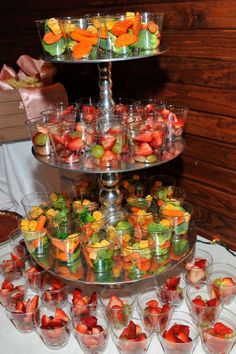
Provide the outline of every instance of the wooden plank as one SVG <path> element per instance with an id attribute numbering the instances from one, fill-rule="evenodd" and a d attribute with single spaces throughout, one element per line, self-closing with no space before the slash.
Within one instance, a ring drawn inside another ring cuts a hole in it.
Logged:
<path id="1" fill-rule="evenodd" d="M 186 140 L 186 144 L 184 152 L 184 156 L 192 157 L 194 159 L 209 163 L 236 171 L 236 146 L 232 146 L 231 144 L 227 144 L 214 141 L 205 138 L 201 138 L 197 136 L 193 136 L 188 134 L 185 135 Z"/>
<path id="2" fill-rule="evenodd" d="M 176 176 L 179 181 L 182 178 L 186 178 L 194 180 L 199 183 L 210 186 L 210 187 L 221 190 L 225 192 L 232 193 L 232 191 L 236 190 L 236 172 L 231 170 L 220 167 L 213 164 L 208 163 L 196 160 L 196 159 L 184 156 L 184 152 L 181 157 L 177 158 L 162 168 L 172 174 Z M 160 168 L 157 169 L 160 170 Z"/>
<path id="3" fill-rule="evenodd" d="M 207 113 L 190 111 L 185 127 L 185 131 L 190 134 L 198 135 L 199 136 L 220 141 L 233 144 L 236 144 L 236 119 L 230 117 Z"/>
<path id="4" fill-rule="evenodd" d="M 194 213 L 193 218 L 196 222 L 198 234 L 202 236 L 207 237 L 210 239 L 219 238 L 228 245 L 232 249 L 236 250 L 236 241 L 235 237 L 236 231 L 236 227 L 235 218 L 229 218 L 219 214 L 211 211 L 196 204 L 194 206 Z"/>
<path id="5" fill-rule="evenodd" d="M 11 102 L 15 101 L 17 102 L 21 101 L 21 98 L 19 92 L 17 90 L 13 89 L 11 91 L 11 89 L 9 90 L 1 90 L 0 93 L 0 103 Z M 0 115 L 1 113 L 1 108 L 0 109 Z M 0 106 L 1 107 L 1 104 Z"/>
<path id="6" fill-rule="evenodd" d="M 0 129 L 0 144 L 2 143 L 11 142 L 29 139 L 30 138 L 28 130 L 25 126 L 16 126 L 14 127 L 8 128 L 4 128 Z"/>
<path id="7" fill-rule="evenodd" d="M 208 209 L 213 212 L 215 212 L 228 217 L 235 218 L 236 216 L 236 192 L 228 193 L 223 192 L 214 188 L 207 186 L 202 183 L 198 183 L 189 179 L 181 178 L 180 181 L 180 186 L 185 190 L 187 198 L 192 204 L 196 203 L 200 206 L 204 208 Z"/>
<path id="8" fill-rule="evenodd" d="M 17 126 L 25 125 L 25 120 L 26 122 L 27 118 L 26 114 L 22 112 L 23 113 L 8 115 L 0 116 L 0 129 L 3 128 L 7 128 Z"/>

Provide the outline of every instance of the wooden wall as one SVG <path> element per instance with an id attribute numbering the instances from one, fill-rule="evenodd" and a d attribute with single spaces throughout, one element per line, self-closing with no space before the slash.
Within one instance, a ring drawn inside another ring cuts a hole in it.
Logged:
<path id="1" fill-rule="evenodd" d="M 81 1 L 69 0 L 65 1 L 41 0 L 35 2 L 27 0 L 20 2 L 14 0 L 1 4 L 0 41 L 0 64 L 14 65 L 17 58 L 24 52 L 37 58 L 41 52 L 34 21 L 36 19 L 58 16 L 79 15 L 98 12 L 105 13 L 120 12 L 128 10 L 151 11 L 163 11 L 165 14 L 162 40 L 169 46 L 169 51 L 164 56 L 129 62 L 113 63 L 113 96 L 138 98 L 151 97 L 162 99 L 173 98 L 188 105 L 190 111 L 186 131 L 186 148 L 182 156 L 164 167 L 176 175 L 187 193 L 188 199 L 194 205 L 195 215 L 199 233 L 210 238 L 219 237 L 226 241 L 230 246 L 236 248 L 236 92 L 236 0 L 195 0 L 189 1 L 165 0 L 102 0 Z M 98 73 L 96 65 L 58 65 L 57 77 L 66 87 L 72 100 L 78 97 L 98 94 Z M 159 169 L 155 168 L 148 170 L 147 174 L 158 173 Z"/>

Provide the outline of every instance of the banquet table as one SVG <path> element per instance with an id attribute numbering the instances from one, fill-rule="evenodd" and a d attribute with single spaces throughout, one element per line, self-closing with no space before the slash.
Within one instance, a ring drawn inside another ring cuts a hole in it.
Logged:
<path id="1" fill-rule="evenodd" d="M 0 307 L 0 354 L 28 354 L 26 353 L 35 354 L 49 354 L 53 352 L 45 346 L 37 334 L 33 332 L 26 334 L 22 334 L 18 332 L 7 318 L 2 307 Z M 211 253 L 215 262 L 223 262 L 228 263 L 236 267 L 236 258 L 222 246 L 217 244 L 209 244 L 201 243 L 208 241 L 198 235 L 198 241 L 196 247 L 200 249 L 203 249 Z M 76 339 L 72 334 L 70 341 L 67 346 L 59 350 L 60 354 L 76 354 L 83 353 Z M 164 353 L 156 334 L 154 334 L 149 348 L 148 353 L 153 354 L 160 354 Z M 104 354 L 112 353 L 113 354 L 118 354 L 118 351 L 110 336 L 107 348 Z M 195 349 L 194 354 L 204 354 L 200 339 Z M 236 297 L 234 301 L 226 307 L 236 315 Z M 179 310 L 188 312 L 185 302 L 183 302 Z M 232 350 L 231 354 L 236 354 L 236 344 Z M 6 246 L 0 246 L 0 253 L 3 251 Z M 142 288 L 144 283 L 142 281 Z"/>

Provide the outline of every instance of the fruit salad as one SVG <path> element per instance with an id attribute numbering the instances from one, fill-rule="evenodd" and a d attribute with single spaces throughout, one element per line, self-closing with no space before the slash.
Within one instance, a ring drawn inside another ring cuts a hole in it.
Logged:
<path id="1" fill-rule="evenodd" d="M 190 332 L 190 327 L 187 325 L 182 324 L 178 323 L 173 324 L 170 328 L 165 330 L 162 335 L 162 346 L 164 347 L 165 353 L 169 354 L 174 353 L 178 354 L 183 353 L 189 354 L 193 352 L 194 348 L 193 340 L 192 340 Z"/>
<path id="2" fill-rule="evenodd" d="M 122 16 L 108 16 L 100 17 L 98 21 L 99 21 L 100 38 L 99 43 L 99 48 L 102 53 L 109 53 L 117 56 L 128 55 L 133 53 L 137 49 L 137 45 L 138 39 L 141 23 L 141 17 L 139 13 L 128 12 Z"/>
<path id="3" fill-rule="evenodd" d="M 96 316 L 86 315 L 82 316 L 81 318 L 76 320 L 74 324 L 76 338 L 77 338 L 80 344 L 83 353 L 90 354 L 102 353 L 106 350 L 108 339 L 109 331 L 109 327 L 104 318 L 102 314 L 96 314 Z"/>
<path id="4" fill-rule="evenodd" d="M 142 14 L 141 21 L 141 29 L 139 34 L 138 47 L 141 50 L 153 50 L 159 47 L 160 44 L 161 30 L 163 18 L 163 13 L 148 13 L 146 12 Z"/>
<path id="5" fill-rule="evenodd" d="M 97 55 L 98 35 L 98 28 L 87 18 L 83 18 L 77 19 L 69 18 L 62 21 L 62 25 L 64 33 L 66 38 L 68 51 L 71 53 L 72 59 L 76 59 L 91 58 Z"/>
<path id="6" fill-rule="evenodd" d="M 188 109 L 187 107 L 163 104 L 160 108 L 160 113 L 162 116 L 167 125 L 168 129 L 167 138 L 171 141 L 173 140 L 181 137 L 184 129 L 185 122 L 187 118 L 188 114 Z"/>
<path id="7" fill-rule="evenodd" d="M 42 46 L 47 56 L 48 55 L 54 57 L 59 57 L 64 53 L 66 52 L 66 42 L 64 37 L 60 19 L 50 18 L 49 19 L 43 20 L 39 20 L 35 21 L 36 25 L 37 25 L 41 41 Z"/>
<path id="8" fill-rule="evenodd" d="M 178 307 L 181 303 L 183 301 L 184 295 L 184 291 L 183 287 L 180 286 L 180 280 L 181 280 L 180 276 L 175 276 L 177 277 L 171 277 L 167 278 L 165 283 L 161 286 L 157 286 L 156 293 L 157 291 L 157 297 L 163 302 L 168 304 L 172 307 Z"/>
<path id="9" fill-rule="evenodd" d="M 130 177 L 124 177 L 121 182 L 121 189 L 122 193 L 126 200 L 129 198 L 140 198 L 144 197 L 145 193 L 144 186 L 144 180 L 139 175 L 135 174 Z"/>
<path id="10" fill-rule="evenodd" d="M 158 222 L 153 222 L 149 224 L 146 228 L 142 228 L 143 236 L 149 236 L 149 237 L 154 239 L 155 241 L 155 255 L 160 256 L 169 253 L 171 244 L 172 230 L 172 228 L 168 219 L 163 219 Z"/>
<path id="11" fill-rule="evenodd" d="M 127 325 L 132 315 L 133 311 L 133 306 L 126 300 L 128 299 L 123 299 L 115 295 L 112 295 L 107 305 L 106 304 L 105 312 L 108 319 L 112 324 L 113 328 L 119 328 L 125 325 Z"/>
<path id="12" fill-rule="evenodd" d="M 202 329 L 202 343 L 203 347 L 207 352 L 217 354 L 226 353 L 224 354 L 230 353 L 235 342 L 236 338 L 236 336 L 235 327 L 230 326 L 227 322 L 224 323 L 223 321 L 217 320 L 213 326 L 211 326 Z"/>
<path id="13" fill-rule="evenodd" d="M 36 319 L 37 323 L 37 332 L 45 345 L 51 349 L 58 349 L 64 347 L 69 341 L 71 332 L 70 323 L 70 319 L 67 313 L 60 307 L 48 309 L 43 306 L 40 309 L 40 316 Z"/>
<path id="14" fill-rule="evenodd" d="M 13 279 L 10 279 L 4 278 L 1 280 L 0 293 L 0 302 L 4 307 L 9 306 L 13 306 L 17 303 L 15 302 L 22 300 L 24 297 L 25 289 L 26 289 L 23 278 L 21 277 L 18 279 L 14 279 L 16 275 L 16 272 L 10 272 L 9 272 L 8 276 L 12 273 Z"/>
<path id="15" fill-rule="evenodd" d="M 163 218 L 168 218 L 173 228 L 173 232 L 175 237 L 184 235 L 188 232 L 190 220 L 191 219 L 192 207 L 189 203 L 186 202 L 178 203 L 165 202 L 160 208 L 160 213 Z"/>
<path id="16" fill-rule="evenodd" d="M 191 284 L 195 284 L 199 282 L 200 281 L 204 281 L 208 279 L 209 274 L 213 260 L 211 256 L 208 252 L 201 250 L 196 250 L 194 256 L 191 261 L 186 261 L 184 264 L 186 271 L 186 281 Z"/>
<path id="17" fill-rule="evenodd" d="M 11 249 L 6 249 L 4 253 L 1 254 L 0 259 L 0 271 L 4 277 L 5 276 L 9 273 L 9 272 L 21 270 L 23 269 L 26 257 L 25 247 L 18 245 Z"/>
<path id="18" fill-rule="evenodd" d="M 50 280 L 51 276 L 48 272 L 32 261 L 28 260 L 25 265 L 24 274 L 25 277 L 27 282 L 31 289 L 36 290 L 34 291 L 42 290 L 48 287 Z"/>
<path id="19" fill-rule="evenodd" d="M 35 321 L 34 319 L 37 314 L 39 303 L 39 295 L 31 295 L 31 297 L 20 299 L 16 301 L 16 303 L 6 307 L 6 312 L 7 316 L 17 330 L 23 333 L 26 333 L 34 331 L 35 325 Z"/>
<path id="20" fill-rule="evenodd" d="M 129 243 L 128 242 L 132 239 L 134 239 L 134 229 L 132 225 L 127 220 L 123 220 L 116 222 L 112 222 L 112 220 L 108 220 L 107 222 L 107 226 L 106 226 L 109 237 L 112 240 L 114 240 L 116 250 L 120 248 L 123 242 Z"/>
<path id="21" fill-rule="evenodd" d="M 100 272 L 104 272 L 109 271 L 112 267 L 112 260 L 114 253 L 114 242 L 108 239 L 108 235 L 105 229 L 101 229 L 98 231 L 93 233 L 88 241 L 83 242 L 83 248 L 85 257 L 88 267 L 93 269 L 95 273 Z"/>
<path id="22" fill-rule="evenodd" d="M 47 219 L 45 215 L 40 215 L 37 220 L 34 220 L 22 219 L 20 223 L 20 228 L 26 244 L 27 248 L 31 255 L 35 256 L 36 257 L 42 257 L 46 255 L 44 254 L 47 254 L 49 250 L 49 241 L 47 233 L 45 226 Z"/>
<path id="23" fill-rule="evenodd" d="M 152 333 L 152 332 L 147 329 L 143 330 L 140 321 L 134 319 L 134 321 L 131 320 L 128 325 L 128 326 L 118 331 L 113 330 L 114 338 L 117 348 L 119 348 L 119 352 L 122 354 L 142 354 L 147 352 L 149 346 Z"/>
<path id="24" fill-rule="evenodd" d="M 134 158 L 137 162 L 150 164 L 155 163 L 160 159 L 162 149 L 165 143 L 166 125 L 156 120 L 152 120 L 140 122 L 133 122 L 128 125 L 128 133 L 132 150 L 134 154 Z"/>
<path id="25" fill-rule="evenodd" d="M 84 292 L 80 289 L 78 288 L 74 288 L 70 297 L 69 298 L 69 302 L 71 303 L 70 310 L 74 318 L 85 316 L 93 315 L 97 313 L 96 312 L 98 301 L 98 297 L 96 291 L 92 292 L 90 296 L 88 293 Z"/>
<path id="26" fill-rule="evenodd" d="M 210 284 L 212 296 L 213 296 L 222 301 L 227 305 L 231 303 L 235 296 L 236 292 L 236 279 L 229 276 L 221 277 L 217 278 L 216 276 L 214 280 L 211 280 L 211 284 Z"/>
<path id="27" fill-rule="evenodd" d="M 221 307 L 221 303 L 219 299 L 216 298 L 204 299 L 201 295 L 197 295 L 191 300 L 190 305 L 190 309 L 194 315 L 197 319 L 201 327 L 203 328 L 207 327 L 215 321 L 217 317 Z"/>
<path id="28" fill-rule="evenodd" d="M 183 201 L 185 198 L 185 193 L 183 189 L 181 188 L 176 187 L 172 186 L 167 186 L 169 187 L 161 187 L 158 189 L 157 190 L 155 194 L 155 198 L 157 201 L 158 206 L 160 206 L 164 204 L 166 202 L 176 205 L 181 204 L 177 202 L 183 202 Z"/>

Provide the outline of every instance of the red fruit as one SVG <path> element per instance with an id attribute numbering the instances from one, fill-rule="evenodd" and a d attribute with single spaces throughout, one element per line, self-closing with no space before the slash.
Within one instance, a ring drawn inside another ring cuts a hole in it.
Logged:
<path id="1" fill-rule="evenodd" d="M 18 312 L 20 312 L 24 313 L 26 309 L 25 306 L 24 302 L 22 301 L 18 301 L 16 304 L 15 310 Z"/>
<path id="2" fill-rule="evenodd" d="M 185 332 L 181 332 L 177 334 L 177 338 L 180 340 L 182 341 L 180 342 L 186 343 L 191 341 L 191 338 L 184 333 Z"/>
<path id="3" fill-rule="evenodd" d="M 117 135 L 121 133 L 122 132 L 122 128 L 118 126 L 119 127 L 112 127 L 107 130 L 107 132 L 108 134 Z"/>
<path id="4" fill-rule="evenodd" d="M 123 307 L 117 306 L 119 305 L 115 305 L 111 307 L 111 310 L 110 315 L 112 319 L 112 320 L 114 323 L 118 323 L 123 321 Z"/>
<path id="5" fill-rule="evenodd" d="M 111 297 L 109 301 L 108 306 L 109 307 L 111 307 L 109 308 L 116 306 L 118 306 L 122 308 L 123 306 L 123 301 L 118 297 L 114 295 L 112 296 Z"/>
<path id="6" fill-rule="evenodd" d="M 196 306 L 201 307 L 205 307 L 205 301 L 203 300 L 202 299 L 199 295 L 198 297 L 194 298 L 192 301 Z"/>
<path id="7" fill-rule="evenodd" d="M 176 129 L 184 127 L 184 120 L 181 118 L 176 118 L 174 121 L 174 126 Z"/>
<path id="8" fill-rule="evenodd" d="M 49 320 L 47 324 L 47 327 L 53 328 L 56 327 L 60 327 L 64 326 L 65 322 L 62 320 L 58 318 L 53 318 L 49 319 Z"/>
<path id="9" fill-rule="evenodd" d="M 52 301 L 52 296 L 49 290 L 46 290 L 44 293 L 44 301 L 48 302 L 51 301 Z"/>
<path id="10" fill-rule="evenodd" d="M 165 330 L 163 334 L 163 337 L 167 340 L 171 342 L 178 343 L 178 341 L 175 335 L 172 331 L 171 329 L 169 330 Z"/>
<path id="11" fill-rule="evenodd" d="M 138 151 L 136 153 L 137 156 L 148 156 L 152 154 L 153 152 L 153 151 L 149 144 L 147 143 L 141 143 L 139 147 L 138 146 Z"/>
<path id="12" fill-rule="evenodd" d="M 79 333 L 83 333 L 84 334 L 88 333 L 88 328 L 85 324 L 81 323 L 79 323 L 76 328 L 76 329 Z"/>
<path id="13" fill-rule="evenodd" d="M 98 325 L 96 325 L 96 326 L 92 328 L 92 332 L 93 334 L 97 334 L 103 331 L 104 330 L 102 326 Z"/>
<path id="14" fill-rule="evenodd" d="M 112 135 L 106 134 L 102 136 L 101 135 L 100 142 L 106 151 L 107 150 L 111 150 L 116 141 L 116 137 L 115 137 Z"/>
<path id="15" fill-rule="evenodd" d="M 52 134 L 52 137 L 55 143 L 59 144 L 64 145 L 64 138 L 63 137 L 58 135 Z"/>
<path id="16" fill-rule="evenodd" d="M 50 318 L 45 314 L 44 314 L 41 319 L 41 326 L 42 328 L 46 328 L 50 320 Z"/>
<path id="17" fill-rule="evenodd" d="M 164 108 L 165 109 L 160 110 L 160 113 L 165 120 L 167 120 L 170 113 L 170 111 L 169 110 Z"/>
<path id="18" fill-rule="evenodd" d="M 56 308 L 55 313 L 55 318 L 58 318 L 64 321 L 65 322 L 69 322 L 69 318 L 65 312 L 60 308 Z"/>
<path id="19" fill-rule="evenodd" d="M 136 337 L 136 326 L 134 322 L 132 321 L 130 321 L 130 322 L 127 328 L 126 328 L 127 330 L 126 335 L 128 339 L 135 339 Z"/>
<path id="20" fill-rule="evenodd" d="M 142 341 L 147 339 L 147 335 L 145 333 L 142 333 L 138 334 L 138 335 L 136 339 L 138 341 Z"/>
<path id="21" fill-rule="evenodd" d="M 8 289 L 10 291 L 14 289 L 14 286 L 9 280 L 5 279 L 2 284 L 2 287 L 0 288 L 4 289 Z"/>
<path id="22" fill-rule="evenodd" d="M 179 285 L 180 281 L 180 277 L 171 277 L 166 280 L 166 285 L 168 289 L 172 290 L 176 290 L 178 285 Z"/>
<path id="23" fill-rule="evenodd" d="M 236 285 L 236 284 L 232 278 L 230 277 L 224 277 L 222 280 L 222 285 L 227 286 L 232 286 Z"/>
<path id="24" fill-rule="evenodd" d="M 66 285 L 63 283 L 59 280 L 55 278 L 54 277 L 51 281 L 51 285 L 52 289 L 57 290 L 62 288 Z"/>
<path id="25" fill-rule="evenodd" d="M 26 306 L 26 312 L 30 312 L 31 313 L 35 312 L 36 308 L 37 310 L 39 299 L 39 297 L 40 296 L 36 295 L 30 300 L 29 300 Z"/>
<path id="26" fill-rule="evenodd" d="M 164 304 L 161 310 L 161 313 L 169 312 L 170 310 L 170 306 L 168 304 Z"/>
<path id="27" fill-rule="evenodd" d="M 97 325 L 97 318 L 94 316 L 86 316 L 88 317 L 84 317 L 81 319 L 82 323 L 88 327 L 88 329 L 91 329 Z"/>
<path id="28" fill-rule="evenodd" d="M 147 142 L 147 143 L 152 141 L 153 137 L 153 133 L 148 131 L 146 131 L 142 133 L 137 135 L 135 138 L 136 141 L 141 142 Z"/>
<path id="29" fill-rule="evenodd" d="M 149 300 L 146 304 L 146 306 L 153 308 L 157 308 L 158 309 L 159 308 L 159 304 L 157 300 Z"/>
<path id="30" fill-rule="evenodd" d="M 87 304 L 89 303 L 89 296 L 87 294 L 83 296 L 82 299 L 86 305 Z"/>
<path id="31" fill-rule="evenodd" d="M 94 291 L 90 297 L 89 302 L 89 304 L 95 302 L 97 302 L 97 293 Z"/>
<path id="32" fill-rule="evenodd" d="M 75 131 L 77 132 L 81 132 L 82 134 L 83 128 L 83 127 L 81 123 L 79 122 L 77 122 L 75 127 Z"/>
<path id="33" fill-rule="evenodd" d="M 76 138 L 72 138 L 66 145 L 71 151 L 76 152 L 80 151 L 84 149 L 84 144 L 83 140 L 79 137 L 74 137 Z"/>
<path id="34" fill-rule="evenodd" d="M 233 332 L 234 331 L 230 328 L 226 326 L 222 323 L 220 322 L 216 322 L 218 323 L 215 323 L 214 327 L 214 331 L 216 335 L 223 335 L 223 336 L 228 334 L 232 334 Z"/>
<path id="35" fill-rule="evenodd" d="M 207 260 L 205 259 L 196 259 L 194 265 L 194 267 L 199 267 L 197 268 L 205 269 L 207 264 Z"/>
<path id="36" fill-rule="evenodd" d="M 153 148 L 157 148 L 161 146 L 162 146 L 163 142 L 163 131 L 154 131 L 153 134 L 153 138 L 151 142 L 150 141 L 150 146 Z"/>
<path id="37" fill-rule="evenodd" d="M 189 336 L 190 330 L 189 326 L 180 324 L 175 324 L 171 327 L 170 331 L 171 329 L 173 333 L 178 334 L 181 332 L 183 332 L 188 336 Z"/>
<path id="38" fill-rule="evenodd" d="M 206 300 L 206 305 L 210 307 L 216 306 L 219 305 L 219 300 L 216 298 L 212 298 L 214 299 L 211 299 L 207 301 Z"/>
<path id="39" fill-rule="evenodd" d="M 104 164 L 109 162 L 109 163 L 113 161 L 117 161 L 117 158 L 115 154 L 111 151 L 105 151 L 105 152 L 101 159 L 101 162 L 104 163 Z"/>
<path id="40" fill-rule="evenodd" d="M 76 288 L 73 290 L 73 295 L 72 293 L 73 297 L 72 300 L 73 304 L 77 304 L 79 299 L 83 298 L 82 297 L 82 291 L 80 289 Z"/>

